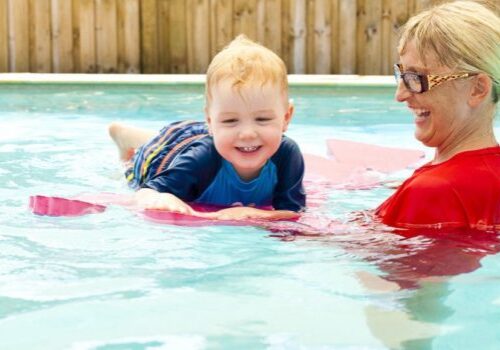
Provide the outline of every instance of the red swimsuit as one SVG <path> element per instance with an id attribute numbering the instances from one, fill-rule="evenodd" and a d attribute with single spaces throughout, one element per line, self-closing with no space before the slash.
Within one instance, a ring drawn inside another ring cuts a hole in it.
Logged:
<path id="1" fill-rule="evenodd" d="M 397 191 L 377 208 L 375 214 L 381 218 L 383 223 L 391 226 L 411 228 L 428 227 L 440 228 L 464 227 L 484 229 L 489 228 L 500 229 L 500 146 L 463 152 L 444 162 L 436 165 L 427 164 L 416 170 L 411 177 L 402 184 Z"/>

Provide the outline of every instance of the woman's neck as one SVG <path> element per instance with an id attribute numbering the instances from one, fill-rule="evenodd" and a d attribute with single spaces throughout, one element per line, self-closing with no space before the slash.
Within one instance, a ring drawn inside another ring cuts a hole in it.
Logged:
<path id="1" fill-rule="evenodd" d="M 457 154 L 465 151 L 469 151 L 498 146 L 498 142 L 495 138 L 492 128 L 488 128 L 488 131 L 480 131 L 467 136 L 469 137 L 462 138 L 457 142 L 451 143 L 445 146 L 439 147 L 436 148 L 435 155 L 432 164 L 438 164 L 448 160 Z"/>

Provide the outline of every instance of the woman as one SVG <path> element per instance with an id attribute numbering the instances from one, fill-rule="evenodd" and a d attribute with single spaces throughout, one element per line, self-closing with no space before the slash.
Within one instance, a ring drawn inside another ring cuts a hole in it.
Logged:
<path id="1" fill-rule="evenodd" d="M 498 100 L 500 76 L 500 18 L 482 5 L 469 1 L 458 1 L 438 6 L 421 13 L 410 19 L 404 27 L 398 49 L 401 62 L 395 66 L 395 75 L 398 83 L 396 99 L 405 103 L 414 115 L 415 137 L 427 146 L 435 148 L 435 156 L 431 162 L 416 170 L 412 176 L 404 182 L 396 192 L 376 209 L 376 213 L 385 224 L 398 227 L 466 227 L 480 229 L 500 229 L 500 148 L 493 132 L 493 121 Z"/>

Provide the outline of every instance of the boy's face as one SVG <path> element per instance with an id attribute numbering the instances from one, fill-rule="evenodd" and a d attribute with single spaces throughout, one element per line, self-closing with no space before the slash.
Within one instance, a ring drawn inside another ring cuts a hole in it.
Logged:
<path id="1" fill-rule="evenodd" d="M 288 105 L 282 92 L 278 85 L 272 84 L 267 84 L 263 86 L 254 85 L 244 86 L 238 90 L 234 89 L 230 83 L 225 80 L 212 87 L 212 98 L 206 110 L 206 117 L 210 132 L 213 136 L 215 146 L 220 155 L 232 164 L 241 179 L 248 181 L 258 176 L 260 171 L 267 161 L 279 148 L 283 132 L 285 132 L 293 114 L 293 107 Z"/>

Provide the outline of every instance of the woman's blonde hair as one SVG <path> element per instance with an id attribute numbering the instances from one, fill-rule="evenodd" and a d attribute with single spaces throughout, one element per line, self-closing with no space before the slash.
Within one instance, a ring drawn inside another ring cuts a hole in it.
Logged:
<path id="1" fill-rule="evenodd" d="M 251 40 L 244 35 L 240 34 L 227 46 L 216 55 L 215 55 L 208 68 L 206 78 L 206 101 L 208 105 L 212 97 L 211 93 L 213 86 L 223 80 L 227 80 L 231 82 L 234 88 L 239 89 L 243 86 L 250 83 L 256 83 L 262 86 L 268 83 L 277 84 L 284 94 L 285 101 L 288 101 L 288 84 L 286 66 L 280 57 L 270 50 L 263 46 Z"/>
<path id="2" fill-rule="evenodd" d="M 403 54 L 408 43 L 412 40 L 420 57 L 425 64 L 425 54 L 434 53 L 439 63 L 458 72 L 484 72 L 492 79 L 493 101 L 497 103 L 500 86 L 500 19 L 495 13 L 479 3 L 471 1 L 457 1 L 440 5 L 427 10 L 413 17 L 404 25 L 398 47 L 399 55 Z"/>

